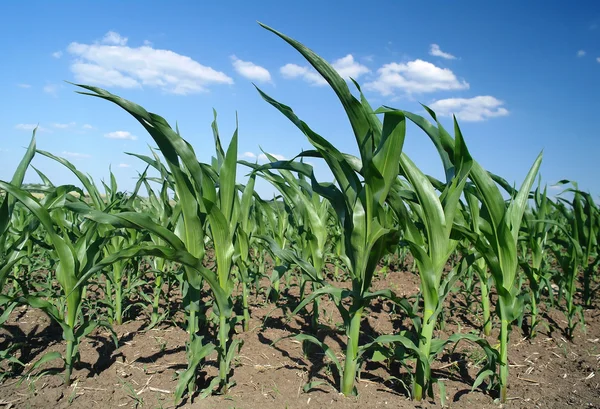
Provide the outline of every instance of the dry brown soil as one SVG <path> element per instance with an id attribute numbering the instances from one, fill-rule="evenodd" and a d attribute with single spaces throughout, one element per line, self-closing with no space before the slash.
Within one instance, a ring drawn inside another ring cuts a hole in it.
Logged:
<path id="1" fill-rule="evenodd" d="M 439 392 L 436 388 L 436 401 L 412 402 L 397 378 L 406 379 L 406 369 L 375 364 L 364 365 L 357 397 L 346 398 L 335 391 L 334 380 L 327 358 L 317 350 L 306 357 L 299 342 L 290 337 L 272 345 L 275 340 L 307 330 L 307 323 L 301 315 L 288 320 L 280 307 L 286 302 L 283 296 L 277 307 L 261 298 L 252 298 L 250 331 L 236 335 L 244 341 L 241 353 L 236 357 L 233 379 L 236 383 L 227 394 L 194 401 L 185 400 L 180 407 L 186 408 L 261 409 L 308 408 L 431 408 L 440 406 Z M 183 329 L 171 322 L 147 331 L 148 317 L 142 313 L 135 319 L 115 328 L 119 338 L 119 348 L 115 349 L 108 331 L 98 329 L 81 343 L 81 360 L 73 374 L 74 382 L 66 387 L 60 374 L 6 379 L 0 386 L 0 408 L 174 408 L 173 394 L 177 381 L 177 372 L 186 368 L 185 344 L 187 337 Z M 600 378 L 597 374 L 600 360 L 600 309 L 586 309 L 587 331 L 578 330 L 573 341 L 566 341 L 563 332 L 567 322 L 559 310 L 544 311 L 544 321 L 549 324 L 539 327 L 539 334 L 530 341 L 518 327 L 511 334 L 509 358 L 510 363 L 509 400 L 505 405 L 494 404 L 494 395 L 480 390 L 471 391 L 471 386 L 483 355 L 477 347 L 462 342 L 455 350 L 448 349 L 434 365 L 434 374 L 446 384 L 447 406 L 455 408 L 600 408 Z M 65 351 L 60 329 L 38 310 L 22 307 L 16 309 L 0 333 L 0 346 L 15 342 L 23 343 L 15 354 L 25 362 L 32 362 L 47 351 Z M 456 332 L 469 332 L 481 326 L 477 316 L 466 310 L 463 296 L 451 296 L 447 302 L 450 308 L 444 329 L 435 333 L 442 338 Z M 365 334 L 393 333 L 403 324 L 387 303 L 376 303 L 366 316 Z M 320 337 L 341 357 L 344 337 L 336 324 L 341 321 L 334 306 L 327 300 L 322 305 Z M 416 294 L 419 279 L 410 272 L 394 272 L 374 282 L 375 289 L 391 288 L 399 295 Z M 323 384 L 305 394 L 302 388 L 310 380 L 324 380 Z M 204 369 L 209 377 L 215 373 L 214 361 L 210 361 Z M 488 339 L 492 345 L 496 344 L 497 331 Z M 47 370 L 59 365 L 51 362 L 42 367 Z"/>

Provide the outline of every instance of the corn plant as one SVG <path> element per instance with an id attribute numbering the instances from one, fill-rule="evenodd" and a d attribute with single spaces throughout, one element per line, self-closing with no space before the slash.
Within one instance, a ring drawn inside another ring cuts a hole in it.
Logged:
<path id="1" fill-rule="evenodd" d="M 277 35 L 297 50 L 323 77 L 335 92 L 345 110 L 353 130 L 357 146 L 360 152 L 360 159 L 344 154 L 297 117 L 291 108 L 278 102 L 259 90 L 262 97 L 285 116 L 304 134 L 315 149 L 299 155 L 322 158 L 334 175 L 336 183 L 320 183 L 315 179 L 312 167 L 308 164 L 290 161 L 276 162 L 264 165 L 264 169 L 283 169 L 298 172 L 309 179 L 313 191 L 327 200 L 335 210 L 339 223 L 344 229 L 343 259 L 352 283 L 352 290 L 346 290 L 327 284 L 314 292 L 299 303 L 296 312 L 318 297 L 328 295 L 333 299 L 343 318 L 347 340 L 343 367 L 331 350 L 314 336 L 303 334 L 297 336 L 299 340 L 312 342 L 320 346 L 333 362 L 340 376 L 339 390 L 346 396 L 355 393 L 355 383 L 364 351 L 359 342 L 361 324 L 365 310 L 373 298 L 391 296 L 391 291 L 369 292 L 376 265 L 398 239 L 398 229 L 389 223 L 384 210 L 386 199 L 396 178 L 405 134 L 405 117 L 395 112 L 385 114 L 383 124 L 377 118 L 362 94 L 360 100 L 352 95 L 345 81 L 327 62 L 300 43 L 268 27 L 262 26 Z M 350 297 L 352 304 L 347 309 L 341 301 Z"/>
<path id="2" fill-rule="evenodd" d="M 449 288 L 449 282 L 442 280 L 442 275 L 451 255 L 459 242 L 450 238 L 456 214 L 459 209 L 459 201 L 471 169 L 473 161 L 456 124 L 456 135 L 452 145 L 453 160 L 444 162 L 447 180 L 441 187 L 440 197 L 430 181 L 405 154 L 400 156 L 400 164 L 401 172 L 408 182 L 415 196 L 415 200 L 406 200 L 417 222 L 407 215 L 398 217 L 404 225 L 404 242 L 408 245 L 417 264 L 421 285 L 421 291 L 424 303 L 418 343 L 419 352 L 414 385 L 414 399 L 420 401 L 423 397 L 423 392 L 429 386 L 430 378 L 429 365 L 421 360 L 423 356 L 430 362 L 431 358 L 433 332 L 437 322 L 437 318 L 443 307 L 443 302 Z M 385 112 L 399 112 L 395 110 L 385 110 Z"/>
<path id="3" fill-rule="evenodd" d="M 252 175 L 243 189 L 241 201 L 239 205 L 240 209 L 238 235 L 238 239 L 235 244 L 235 252 L 234 261 L 237 266 L 239 274 L 239 278 L 242 288 L 242 297 L 243 327 L 244 331 L 249 331 L 250 314 L 249 301 L 250 287 L 255 280 L 252 263 L 250 256 L 250 250 L 256 243 L 254 236 L 255 228 L 253 220 L 250 216 L 251 209 L 254 207 L 252 198 L 254 194 L 255 176 Z"/>
<path id="4" fill-rule="evenodd" d="M 456 226 L 456 231 L 468 238 L 484 258 L 492 275 L 498 295 L 496 310 L 501 322 L 500 334 L 499 377 L 501 402 L 505 402 L 507 397 L 508 367 L 508 339 L 512 322 L 523 314 L 523 300 L 520 296 L 520 281 L 518 275 L 518 259 L 517 252 L 519 231 L 531 188 L 541 163 L 542 157 L 540 153 L 525 178 L 520 188 L 512 198 L 507 206 L 498 186 L 490 174 L 484 170 L 478 162 L 474 161 L 469 176 L 474 186 L 481 206 L 479 210 L 480 218 L 479 224 L 481 229 L 479 233 L 472 230 L 465 224 Z M 444 161 L 448 161 L 457 166 L 453 161 L 455 157 L 455 143 L 450 135 L 437 120 L 434 112 L 426 108 L 429 113 L 437 124 L 437 129 L 421 116 L 405 113 L 407 117 L 428 134 Z M 455 126 L 455 133 L 459 134 L 460 130 Z"/>
<path id="5" fill-rule="evenodd" d="M 490 336 L 492 328 L 492 322 L 490 304 L 490 281 L 491 279 L 485 259 L 482 257 L 477 257 L 475 261 L 471 266 L 475 271 L 479 279 L 480 293 L 480 300 L 482 309 L 483 327 L 483 332 L 485 336 Z M 472 231 L 477 235 L 481 234 L 480 221 L 480 203 L 475 192 L 471 189 L 467 188 L 465 191 L 465 197 L 468 204 L 465 208 L 466 220 L 469 224 Z M 476 251 L 472 244 L 470 250 Z"/>
<path id="6" fill-rule="evenodd" d="M 286 249 L 280 245 L 284 240 L 277 241 L 267 236 L 259 236 L 262 240 L 266 241 L 276 260 L 282 260 L 289 264 L 295 264 L 301 269 L 300 298 L 304 297 L 306 283 L 312 283 L 312 290 L 315 291 L 323 285 L 325 278 L 324 270 L 326 257 L 327 235 L 327 223 L 329 219 L 329 209 L 328 202 L 313 192 L 310 186 L 301 174 L 296 178 L 291 171 L 279 169 L 280 176 L 275 174 L 254 164 L 242 162 L 247 166 L 259 171 L 261 176 L 279 190 L 285 202 L 293 221 L 293 230 L 297 232 L 296 243 L 292 243 L 291 249 Z M 319 305 L 318 298 L 314 298 L 311 318 L 311 324 L 314 330 L 318 330 L 319 314 Z M 267 154 L 271 161 L 276 162 L 275 158 Z"/>
<path id="7" fill-rule="evenodd" d="M 0 187 L 24 205 L 41 223 L 52 246 L 55 257 L 59 260 L 56 266 L 56 277 L 61 289 L 62 297 L 52 297 L 48 300 L 36 295 L 27 295 L 22 298 L 22 302 L 41 309 L 60 325 L 63 331 L 63 337 L 66 341 L 66 350 L 64 355 L 54 352 L 46 354 L 41 362 L 45 362 L 52 359 L 63 358 L 65 366 L 65 384 L 70 384 L 73 365 L 78 357 L 79 342 L 99 325 L 108 326 L 107 322 L 88 320 L 81 313 L 81 304 L 85 286 L 77 283 L 97 266 L 101 259 L 102 251 L 106 238 L 98 236 L 94 224 L 88 221 L 78 222 L 76 217 L 68 212 L 64 206 L 70 191 L 77 191 L 82 198 L 84 193 L 73 186 L 62 186 L 47 194 L 41 202 L 22 189 L 5 182 L 0 182 Z"/>
<path id="8" fill-rule="evenodd" d="M 141 229 L 164 239 L 169 246 L 147 246 L 147 250 L 139 249 L 141 253 L 154 252 L 184 265 L 186 280 L 189 284 L 188 295 L 192 300 L 188 321 L 189 342 L 188 347 L 188 368 L 181 377 L 176 392 L 177 399 L 181 398 L 186 388 L 191 391 L 195 384 L 198 366 L 212 350 L 216 349 L 218 355 L 219 375 L 213 379 L 202 395 L 210 393 L 216 388 L 223 393 L 228 391 L 231 365 L 234 355 L 241 345 L 241 340 L 233 340 L 231 332 L 234 324 L 232 293 L 234 286 L 233 261 L 240 213 L 236 203 L 237 128 L 226 152 L 222 149 L 218 133 L 215 133 L 215 143 L 220 164 L 218 175 L 209 165 L 198 162 L 193 148 L 162 117 L 148 112 L 140 106 L 125 100 L 99 88 L 81 85 L 87 92 L 82 93 L 105 99 L 118 105 L 140 122 L 157 144 L 166 162 L 173 179 L 176 198 L 181 207 L 181 223 L 175 227 L 176 235 L 145 217 L 128 211 L 114 215 L 86 210 L 86 216 L 114 226 Z M 199 310 L 201 285 L 203 280 L 210 286 L 214 299 L 213 311 L 216 315 L 216 345 L 204 342 L 198 331 L 197 314 Z M 201 265 L 205 255 L 205 234 L 210 234 L 216 258 L 216 271 L 212 271 Z"/>
<path id="9" fill-rule="evenodd" d="M 547 241 L 552 224 L 547 220 L 549 216 L 550 206 L 546 188 L 541 193 L 539 185 L 533 193 L 533 199 L 534 207 L 529 211 L 525 212 L 523 221 L 524 239 L 524 249 L 521 253 L 522 261 L 521 259 L 520 264 L 528 279 L 529 283 L 529 301 L 531 309 L 531 316 L 529 328 L 529 336 L 534 337 L 536 333 L 536 328 L 539 323 L 538 314 L 538 307 L 541 301 L 543 289 L 547 289 L 551 294 L 552 288 L 550 283 L 549 266 L 546 260 L 547 256 Z M 530 257 L 527 257 L 527 250 L 530 250 Z"/>
<path id="10" fill-rule="evenodd" d="M 558 275 L 559 294 L 564 294 L 566 301 L 567 330 L 566 334 L 568 338 L 572 338 L 578 323 L 576 319 L 579 315 L 581 325 L 584 325 L 583 306 L 575 304 L 575 298 L 577 291 L 577 280 L 582 269 L 583 271 L 583 305 L 590 296 L 592 275 L 599 261 L 595 243 L 597 239 L 598 229 L 597 222 L 598 212 L 591 195 L 578 189 L 575 183 L 574 188 L 570 188 L 565 191 L 573 195 L 571 200 L 561 197 L 555 202 L 551 202 L 559 213 L 562 219 L 553 223 L 558 227 L 554 231 L 554 236 L 550 241 L 550 248 L 562 271 Z M 561 180 L 560 184 L 570 182 Z"/>
<path id="11" fill-rule="evenodd" d="M 115 262 L 109 267 L 110 271 L 106 276 L 104 291 L 106 296 L 102 303 L 109 309 L 109 320 L 118 324 L 122 324 L 124 315 L 133 304 L 127 304 L 131 295 L 135 293 L 136 288 L 145 283 L 133 274 L 137 271 L 137 260 L 128 260 L 122 259 Z M 93 179 L 79 171 L 71 162 L 45 151 L 38 151 L 38 153 L 60 163 L 74 174 L 84 187 L 86 195 L 93 207 L 100 211 L 115 212 L 128 210 L 137 196 L 140 184 L 136 185 L 136 190 L 128 197 L 119 192 L 116 179 L 113 173 L 109 170 L 110 180 L 110 186 L 103 182 L 106 194 L 103 195 Z M 99 230 L 100 235 L 104 234 L 109 238 L 102 248 L 106 257 L 124 248 L 133 247 L 140 238 L 136 230 L 123 230 L 115 234 L 114 229 L 103 228 Z M 125 287 L 123 281 L 127 282 Z"/>
<path id="12" fill-rule="evenodd" d="M 0 202 L 0 291 L 4 289 L 6 281 L 14 267 L 27 255 L 27 247 L 31 245 L 30 234 L 35 228 L 29 225 L 30 216 L 22 212 L 20 212 L 24 218 L 21 223 L 21 228 L 16 228 L 11 233 L 11 226 L 13 217 L 20 216 L 14 212 L 17 201 L 12 195 L 6 194 Z M 21 187 L 27 170 L 35 154 L 36 143 L 34 130 L 30 144 L 16 170 L 11 181 L 11 185 L 17 187 Z M 0 323 L 4 322 L 12 310 L 17 304 L 9 297 L 2 297 L 0 304 L 4 309 Z"/>

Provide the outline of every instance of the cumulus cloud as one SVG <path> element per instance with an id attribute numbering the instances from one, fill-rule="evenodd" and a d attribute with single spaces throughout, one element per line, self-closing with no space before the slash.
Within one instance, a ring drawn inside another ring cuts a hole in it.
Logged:
<path id="1" fill-rule="evenodd" d="M 460 120 L 473 122 L 482 121 L 495 117 L 507 116 L 510 112 L 502 106 L 504 102 L 492 96 L 478 96 L 471 98 L 452 98 L 439 100 L 428 106 L 441 116 L 449 116 L 453 114 Z"/>
<path id="2" fill-rule="evenodd" d="M 374 81 L 365 84 L 365 88 L 379 93 L 384 96 L 394 95 L 395 91 L 402 91 L 408 93 L 425 93 L 438 91 L 457 90 L 469 89 L 469 84 L 464 80 L 459 80 L 453 72 L 447 68 L 441 68 L 429 62 L 418 59 L 405 63 L 397 63 L 393 62 L 382 66 L 377 72 L 378 76 Z"/>
<path id="3" fill-rule="evenodd" d="M 19 130 L 28 131 L 32 131 L 37 128 L 37 132 L 46 132 L 51 133 L 52 131 L 46 128 L 40 126 L 36 124 L 27 124 L 21 123 L 16 125 L 15 124 L 15 129 Z"/>
<path id="4" fill-rule="evenodd" d="M 289 63 L 280 68 L 280 72 L 283 77 L 289 79 L 300 78 L 312 85 L 318 86 L 322 86 L 327 84 L 326 80 L 315 70 L 307 66 L 303 66 Z M 338 73 L 342 77 L 346 79 L 352 78 L 356 79 L 365 74 L 370 72 L 369 68 L 357 62 L 351 54 L 345 56 L 332 62 L 332 66 Z"/>
<path id="5" fill-rule="evenodd" d="M 438 44 L 431 44 L 429 54 L 433 56 L 440 57 L 446 59 L 453 60 L 457 58 L 453 55 L 449 53 L 445 52 L 441 50 Z"/>
<path id="6" fill-rule="evenodd" d="M 91 125 L 89 124 L 86 124 L 82 125 L 82 128 L 85 129 L 93 129 L 95 128 Z"/>
<path id="7" fill-rule="evenodd" d="M 130 165 L 125 163 L 121 163 L 117 166 L 120 168 L 129 168 L 132 166 Z"/>
<path id="8" fill-rule="evenodd" d="M 53 52 L 52 55 L 53 58 L 60 59 L 62 57 L 63 53 L 62 51 L 55 51 L 57 52 Z"/>
<path id="9" fill-rule="evenodd" d="M 166 92 L 183 95 L 208 91 L 207 87 L 214 84 L 233 84 L 233 79 L 225 74 L 210 67 L 203 65 L 189 57 L 170 50 L 156 49 L 149 45 L 145 45 L 138 47 L 131 47 L 127 45 L 127 39 L 115 32 L 109 32 L 104 37 L 101 43 L 85 44 L 74 42 L 67 47 L 67 51 L 74 57 L 70 67 L 77 81 L 108 87 L 133 88 L 149 87 L 158 88 Z"/>
<path id="10" fill-rule="evenodd" d="M 332 63 L 333 68 L 345 79 L 352 78 L 356 79 L 365 74 L 371 71 L 365 66 L 355 61 L 353 55 L 349 54 L 344 57 L 338 59 Z"/>
<path id="11" fill-rule="evenodd" d="M 586 55 L 586 51 L 584 50 L 579 50 L 577 53 L 577 57 L 582 57 Z"/>
<path id="12" fill-rule="evenodd" d="M 236 72 L 242 76 L 250 80 L 264 83 L 271 82 L 271 76 L 269 71 L 265 68 L 261 66 L 254 64 L 253 62 L 241 60 L 234 55 L 229 58 L 231 58 L 233 66 Z"/>
<path id="13" fill-rule="evenodd" d="M 113 131 L 115 132 L 110 132 L 105 134 L 104 137 L 107 138 L 111 139 L 130 140 L 136 140 L 137 136 L 131 134 L 130 132 L 126 131 Z"/>
<path id="14" fill-rule="evenodd" d="M 63 151 L 62 153 L 62 157 L 63 156 L 76 159 L 82 159 L 91 158 L 91 155 L 82 153 L 75 152 Z"/>

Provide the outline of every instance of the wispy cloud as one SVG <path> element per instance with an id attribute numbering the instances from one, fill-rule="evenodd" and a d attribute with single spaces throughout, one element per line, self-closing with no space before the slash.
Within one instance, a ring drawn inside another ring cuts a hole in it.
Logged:
<path id="1" fill-rule="evenodd" d="M 157 88 L 170 93 L 184 95 L 208 91 L 208 86 L 222 84 L 233 84 L 233 79 L 222 72 L 201 64 L 189 57 L 170 50 L 156 49 L 149 45 L 145 45 L 138 47 L 131 47 L 127 45 L 127 38 L 111 31 L 104 36 L 101 43 L 85 44 L 74 42 L 67 47 L 67 51 L 74 57 L 70 67 L 77 81 L 104 86 L 127 88 Z"/>
<path id="2" fill-rule="evenodd" d="M 492 96 L 479 96 L 471 98 L 452 98 L 439 100 L 429 105 L 429 107 L 441 116 L 449 116 L 453 114 L 459 119 L 465 121 L 477 122 L 486 120 L 490 118 L 505 116 L 509 114 L 508 110 L 502 106 L 504 102 L 499 100 Z"/>
<path id="3" fill-rule="evenodd" d="M 265 68 L 261 66 L 257 65 L 252 62 L 248 61 L 244 61 L 238 58 L 234 54 L 229 58 L 231 58 L 233 67 L 237 73 L 246 78 L 255 81 L 265 83 L 272 82 L 271 75 L 269 71 Z"/>
<path id="4" fill-rule="evenodd" d="M 107 44 L 113 45 L 124 46 L 126 45 L 128 41 L 128 37 L 122 37 L 119 33 L 112 31 L 108 31 L 105 35 L 102 40 L 102 43 Z"/>
<path id="5" fill-rule="evenodd" d="M 59 85 L 55 84 L 48 84 L 44 86 L 43 89 L 44 92 L 54 96 L 57 96 L 59 88 Z"/>
<path id="6" fill-rule="evenodd" d="M 24 88 L 24 89 L 28 89 L 32 87 L 30 84 L 23 83 L 19 83 L 18 85 L 17 83 L 17 87 Z"/>
<path id="7" fill-rule="evenodd" d="M 43 132 L 52 133 L 52 131 L 36 124 L 31 124 L 19 123 L 21 124 L 16 124 L 14 128 L 18 130 L 27 131 L 32 131 L 37 128 L 37 132 Z"/>
<path id="8" fill-rule="evenodd" d="M 62 51 L 56 51 L 51 54 L 53 58 L 60 59 L 62 57 L 63 53 Z"/>
<path id="9" fill-rule="evenodd" d="M 88 154 L 75 152 L 63 151 L 62 153 L 62 157 L 63 156 L 75 159 L 82 159 L 91 158 L 91 155 Z"/>
<path id="10" fill-rule="evenodd" d="M 289 79 L 300 78 L 312 85 L 319 86 L 323 86 L 327 84 L 326 80 L 315 70 L 311 67 L 294 64 L 289 63 L 280 68 L 280 72 L 283 77 Z M 351 78 L 357 79 L 361 76 L 370 72 L 369 68 L 361 64 L 355 60 L 352 54 L 345 55 L 346 56 L 336 60 L 331 63 L 332 67 L 337 71 L 339 75 L 347 80 Z"/>
<path id="11" fill-rule="evenodd" d="M 137 136 L 131 134 L 130 132 L 126 131 L 113 131 L 115 132 L 111 132 L 104 134 L 105 139 L 106 138 L 112 139 L 129 140 L 137 140 Z"/>
<path id="12" fill-rule="evenodd" d="M 433 56 L 440 57 L 446 59 L 453 60 L 457 58 L 453 55 L 449 53 L 445 52 L 441 50 L 438 44 L 431 44 L 430 47 L 429 54 Z"/>
<path id="13" fill-rule="evenodd" d="M 120 168 L 129 168 L 132 166 L 130 165 L 125 163 L 121 163 L 117 166 Z"/>
<path id="14" fill-rule="evenodd" d="M 600 62 L 600 57 L 597 57 L 596 60 L 599 64 Z"/>
<path id="15" fill-rule="evenodd" d="M 85 129 L 90 130 L 95 128 L 92 125 L 88 124 L 84 124 L 83 126 L 82 124 L 82 129 Z"/>
<path id="16" fill-rule="evenodd" d="M 579 50 L 577 53 L 577 57 L 582 57 L 586 55 L 586 51 L 584 50 Z"/>
<path id="17" fill-rule="evenodd" d="M 375 80 L 365 84 L 365 88 L 370 90 L 379 92 L 382 96 L 388 96 L 392 95 L 397 91 L 402 91 L 408 93 L 426 93 L 439 91 L 460 90 L 468 89 L 470 85 L 464 80 L 459 80 L 455 74 L 448 68 L 442 68 L 420 59 L 404 63 L 398 63 L 394 62 L 384 65 L 377 70 L 378 76 Z"/>

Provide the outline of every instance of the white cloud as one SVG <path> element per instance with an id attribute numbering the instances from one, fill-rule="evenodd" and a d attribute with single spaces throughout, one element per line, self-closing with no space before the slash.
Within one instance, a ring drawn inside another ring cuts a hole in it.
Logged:
<path id="1" fill-rule="evenodd" d="M 63 53 L 62 51 L 57 51 L 52 53 L 52 57 L 57 58 L 55 59 L 60 59 L 62 57 Z"/>
<path id="2" fill-rule="evenodd" d="M 234 55 L 230 56 L 233 66 L 236 72 L 242 76 L 248 79 L 264 83 L 271 82 L 271 76 L 269 71 L 263 67 L 255 64 L 251 62 L 241 60 Z"/>
<path id="3" fill-rule="evenodd" d="M 137 136 L 131 134 L 130 132 L 126 131 L 115 131 L 113 132 L 107 133 L 103 136 L 110 139 L 133 140 L 137 140 Z"/>
<path id="4" fill-rule="evenodd" d="M 468 89 L 469 85 L 466 81 L 458 79 L 454 73 L 449 69 L 445 68 L 441 68 L 429 62 L 418 59 L 405 63 L 391 63 L 383 65 L 378 71 L 378 76 L 376 80 L 365 84 L 365 88 L 370 90 L 379 92 L 383 96 L 393 95 L 396 90 L 403 91 L 407 93 L 423 93 L 439 91 L 456 90 Z"/>
<path id="5" fill-rule="evenodd" d="M 262 153 L 258 154 L 258 155 L 252 152 L 244 152 L 238 156 L 238 159 L 249 159 L 256 160 L 260 162 L 268 162 L 269 160 L 266 154 Z M 282 155 L 280 154 L 268 153 L 272 156 L 277 160 L 283 160 L 287 159 Z"/>
<path id="6" fill-rule="evenodd" d="M 107 44 L 122 46 L 126 46 L 128 39 L 127 37 L 122 37 L 119 33 L 112 31 L 108 31 L 105 35 L 102 40 L 102 43 Z"/>
<path id="7" fill-rule="evenodd" d="M 453 55 L 449 53 L 445 52 L 441 50 L 438 44 L 431 44 L 429 53 L 430 55 L 440 57 L 446 59 L 453 60 L 457 58 Z"/>
<path id="8" fill-rule="evenodd" d="M 91 125 L 89 124 L 85 124 L 81 127 L 84 129 L 93 129 L 95 128 Z"/>
<path id="9" fill-rule="evenodd" d="M 40 126 L 36 124 L 24 124 L 23 123 L 15 125 L 15 129 L 19 130 L 28 131 L 33 131 L 37 126 L 37 132 L 45 132 L 52 133 L 52 131 L 46 128 Z"/>
<path id="10" fill-rule="evenodd" d="M 76 159 L 82 159 L 91 158 L 91 155 L 82 153 L 75 152 L 63 151 L 62 154 L 64 156 Z"/>
<path id="11" fill-rule="evenodd" d="M 600 57 L 597 57 L 596 59 L 599 64 L 600 62 Z"/>
<path id="12" fill-rule="evenodd" d="M 43 87 L 43 91 L 54 96 L 57 96 L 59 86 L 55 84 L 48 84 Z"/>
<path id="13" fill-rule="evenodd" d="M 586 55 L 586 51 L 584 50 L 579 50 L 577 53 L 577 57 L 582 57 Z"/>
<path id="14" fill-rule="evenodd" d="M 70 67 L 77 81 L 87 83 L 100 85 L 109 87 L 132 88 L 138 88 L 141 86 L 139 82 L 133 78 L 129 77 L 114 69 L 103 67 L 99 65 L 91 64 L 80 62 L 75 62 Z"/>
<path id="15" fill-rule="evenodd" d="M 71 128 L 76 126 L 76 124 L 75 122 L 71 122 L 69 123 L 53 123 L 52 125 L 54 128 L 63 129 Z"/>
<path id="16" fill-rule="evenodd" d="M 28 89 L 32 87 L 30 84 L 22 83 L 16 85 L 19 86 L 17 87 Z"/>
<path id="17" fill-rule="evenodd" d="M 125 163 L 121 163 L 117 166 L 120 168 L 129 168 L 132 166 L 130 165 Z"/>
<path id="18" fill-rule="evenodd" d="M 280 72 L 283 77 L 287 79 L 291 79 L 300 77 L 305 81 L 313 85 L 322 86 L 327 84 L 326 80 L 318 73 L 312 69 L 307 67 L 301 66 L 294 64 L 288 63 L 280 68 Z"/>
<path id="19" fill-rule="evenodd" d="M 255 154 L 251 152 L 245 152 L 240 155 L 238 155 L 239 157 L 237 158 L 242 159 L 242 158 L 255 159 L 257 157 L 256 154 Z"/>
<path id="20" fill-rule="evenodd" d="M 233 84 L 233 79 L 222 72 L 201 64 L 191 58 L 169 50 L 157 49 L 147 45 L 139 47 L 126 47 L 127 39 L 114 32 L 109 32 L 103 39 L 103 44 L 84 44 L 73 42 L 68 46 L 67 51 L 75 58 L 70 67 L 77 81 L 103 86 L 127 88 L 156 87 L 166 92 L 183 95 L 207 91 L 207 86 L 215 84 Z"/>
<path id="21" fill-rule="evenodd" d="M 338 59 L 332 63 L 333 68 L 344 78 L 348 79 L 349 78 L 357 79 L 362 75 L 370 72 L 369 68 L 355 61 L 354 57 L 350 53 L 344 57 L 339 59 Z"/>
<path id="22" fill-rule="evenodd" d="M 460 120 L 473 122 L 485 120 L 494 117 L 499 117 L 508 115 L 509 111 L 503 107 L 504 102 L 499 100 L 492 96 L 479 96 L 471 98 L 452 98 L 439 100 L 428 106 L 441 116 L 449 116 L 453 114 Z"/>
<path id="23" fill-rule="evenodd" d="M 284 78 L 290 79 L 295 78 L 301 78 L 312 85 L 322 86 L 327 84 L 326 80 L 315 70 L 307 66 L 299 66 L 299 65 L 289 63 L 280 68 L 280 72 Z M 370 71 L 367 67 L 355 61 L 354 57 L 350 54 L 346 55 L 346 56 L 336 60 L 330 65 L 337 71 L 340 76 L 346 79 L 352 78 L 356 79 Z"/>

